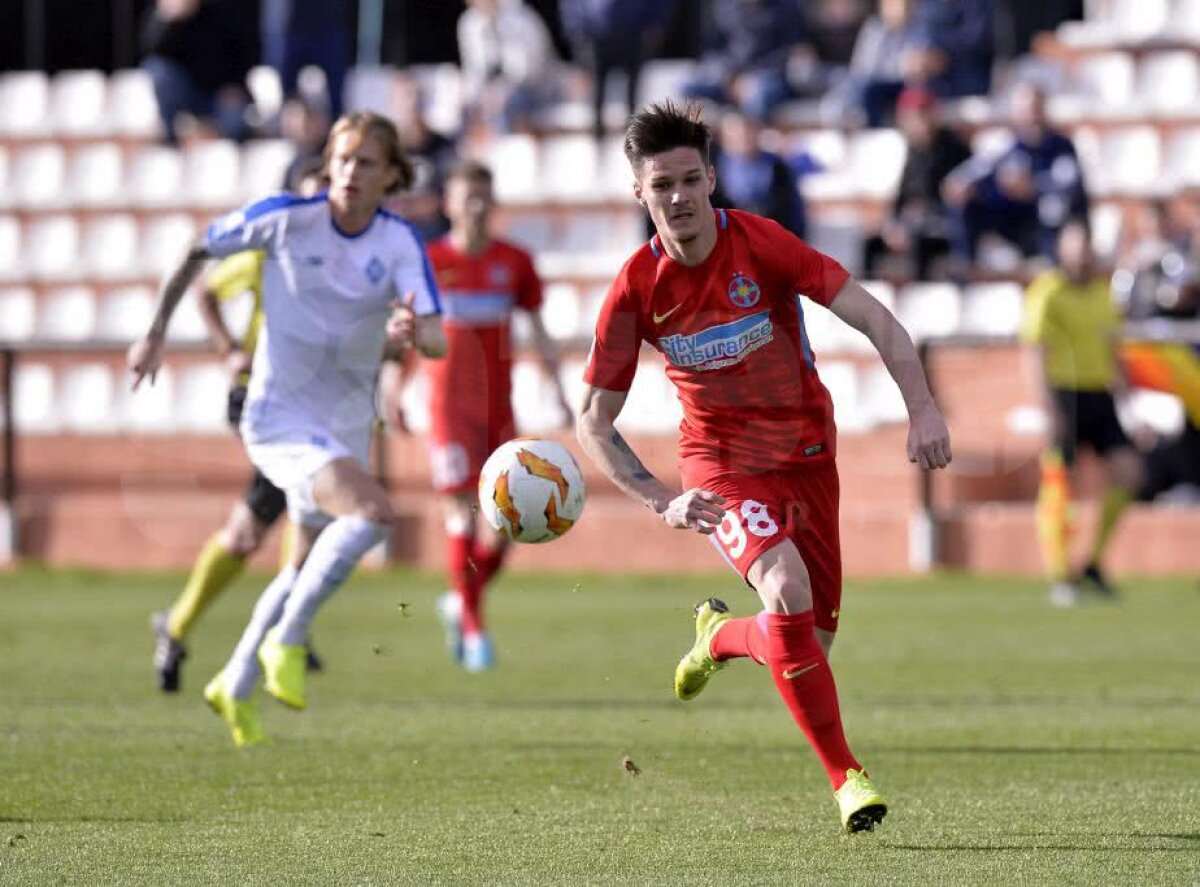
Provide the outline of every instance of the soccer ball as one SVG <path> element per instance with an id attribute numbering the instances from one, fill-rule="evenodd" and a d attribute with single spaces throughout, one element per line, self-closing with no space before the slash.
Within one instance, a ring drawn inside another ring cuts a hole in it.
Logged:
<path id="1" fill-rule="evenodd" d="M 567 533 L 581 516 L 586 497 L 586 490 L 579 466 L 566 448 L 554 441 L 518 438 L 505 443 L 494 451 L 484 464 L 479 480 L 479 498 L 482 511 L 490 525 L 512 541 L 524 543 L 542 543 L 552 541 Z"/>

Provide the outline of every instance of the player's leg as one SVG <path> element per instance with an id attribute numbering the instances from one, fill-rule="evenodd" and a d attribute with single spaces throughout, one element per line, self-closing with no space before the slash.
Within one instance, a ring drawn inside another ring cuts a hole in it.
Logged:
<path id="1" fill-rule="evenodd" d="M 1141 485 L 1144 472 L 1141 455 L 1131 446 L 1121 446 L 1106 453 L 1104 457 L 1107 484 L 1101 501 L 1100 512 L 1087 564 L 1081 576 L 1103 595 L 1112 597 L 1117 592 L 1105 575 L 1101 565 L 1103 557 L 1122 516 L 1135 497 Z"/>
<path id="2" fill-rule="evenodd" d="M 342 584 L 362 557 L 385 537 L 394 523 L 394 513 L 387 493 L 370 474 L 359 459 L 346 455 L 325 463 L 313 476 L 310 495 L 315 512 L 332 516 L 332 520 L 317 537 L 292 586 L 278 623 L 267 635 L 259 650 L 267 690 L 279 700 L 295 708 L 306 706 L 305 645 L 314 617 L 321 606 Z"/>
<path id="3" fill-rule="evenodd" d="M 1078 395 L 1074 391 L 1056 390 L 1051 393 L 1052 423 L 1052 444 L 1040 456 L 1040 479 L 1036 510 L 1036 527 L 1048 578 L 1051 584 L 1050 601 L 1055 606 L 1066 607 L 1074 605 L 1079 599 L 1079 587 L 1072 581 L 1069 563 L 1069 551 L 1075 520 L 1070 477 L 1075 461 L 1079 432 Z"/>
<path id="4" fill-rule="evenodd" d="M 449 589 L 438 601 L 438 614 L 444 626 L 447 650 L 456 662 L 463 663 L 463 636 L 468 627 L 472 633 L 479 633 L 479 591 L 473 559 L 475 524 L 470 497 L 466 492 L 448 492 L 441 496 L 445 537 L 446 572 Z"/>

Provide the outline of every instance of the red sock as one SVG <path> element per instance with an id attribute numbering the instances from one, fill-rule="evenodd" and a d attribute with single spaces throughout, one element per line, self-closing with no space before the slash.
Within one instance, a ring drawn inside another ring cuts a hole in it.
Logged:
<path id="1" fill-rule="evenodd" d="M 479 583 L 481 587 L 487 585 L 500 570 L 506 555 L 508 546 L 503 544 L 491 549 L 478 543 L 474 545 L 472 557 Z"/>
<path id="2" fill-rule="evenodd" d="M 843 732 L 835 684 L 831 669 L 815 636 L 813 612 L 809 611 L 797 614 L 768 614 L 766 618 L 766 658 L 778 691 L 820 759 L 835 790 L 844 784 L 846 769 L 862 769 L 849 750 Z"/>
<path id="3" fill-rule="evenodd" d="M 480 585 L 471 559 L 475 540 L 470 536 L 447 535 L 447 571 L 451 582 L 460 599 L 461 607 L 460 620 L 463 634 L 479 633 L 482 629 Z"/>
<path id="4" fill-rule="evenodd" d="M 723 624 L 713 637 L 710 646 L 710 653 L 716 661 L 748 657 L 758 664 L 765 664 L 767 655 L 765 635 L 762 618 L 767 614 L 759 614 L 759 616 L 730 619 Z"/>

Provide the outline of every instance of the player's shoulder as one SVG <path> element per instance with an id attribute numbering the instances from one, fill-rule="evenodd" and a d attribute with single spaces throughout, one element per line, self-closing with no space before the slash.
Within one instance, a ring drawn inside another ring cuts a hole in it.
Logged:
<path id="1" fill-rule="evenodd" d="M 727 228 L 743 234 L 749 237 L 776 240 L 782 239 L 803 242 L 775 220 L 747 211 L 734 209 L 717 209 L 718 229 Z"/>
<path id="2" fill-rule="evenodd" d="M 645 286 L 652 285 L 657 276 L 659 261 L 663 255 L 662 247 L 656 234 L 631 255 L 622 266 L 615 280 L 614 287 L 634 292 Z"/>
<path id="3" fill-rule="evenodd" d="M 247 222 L 275 214 L 307 214 L 320 211 L 327 202 L 327 196 L 325 192 L 306 197 L 287 192 L 279 192 L 247 205 L 242 211 Z"/>
<path id="4" fill-rule="evenodd" d="M 491 250 L 495 256 L 505 261 L 515 264 L 533 264 L 533 258 L 530 252 L 514 242 L 501 238 L 494 238 L 491 243 Z"/>
<path id="5" fill-rule="evenodd" d="M 381 223 L 380 228 L 383 237 L 396 244 L 402 249 L 410 250 L 414 249 L 427 253 L 431 253 L 432 244 L 425 244 L 415 226 L 405 217 L 382 207 L 377 210 L 377 217 Z"/>

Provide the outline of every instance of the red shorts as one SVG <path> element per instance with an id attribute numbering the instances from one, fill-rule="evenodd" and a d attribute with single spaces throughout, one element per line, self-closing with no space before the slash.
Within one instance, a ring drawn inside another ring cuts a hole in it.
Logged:
<path id="1" fill-rule="evenodd" d="M 478 421 L 466 418 L 456 421 L 451 417 L 445 421 L 434 421 L 428 443 L 431 475 L 435 491 L 446 494 L 471 493 L 475 491 L 483 464 L 491 453 L 502 444 L 516 437 L 515 427 L 511 414 L 496 421 Z"/>
<path id="2" fill-rule="evenodd" d="M 700 464 L 682 465 L 685 488 L 700 487 L 725 497 L 725 518 L 710 539 L 733 568 L 745 579 L 750 568 L 763 553 L 786 539 L 794 542 L 808 570 L 811 581 L 815 626 L 830 632 L 837 631 L 842 585 L 839 521 L 839 480 L 835 461 L 831 460 L 787 471 L 752 474 Z"/>

